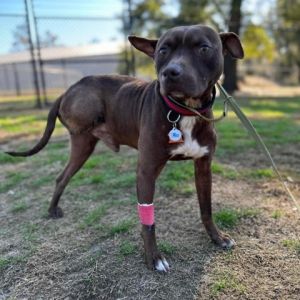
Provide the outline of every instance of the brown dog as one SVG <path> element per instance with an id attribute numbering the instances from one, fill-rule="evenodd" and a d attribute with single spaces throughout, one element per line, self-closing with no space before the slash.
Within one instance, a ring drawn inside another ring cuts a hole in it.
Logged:
<path id="1" fill-rule="evenodd" d="M 220 232 L 212 220 L 211 203 L 211 163 L 216 143 L 216 137 L 213 124 L 190 114 L 183 106 L 188 105 L 197 109 L 206 117 L 212 118 L 211 108 L 214 98 L 214 85 L 222 74 L 223 66 L 223 54 L 228 53 L 235 58 L 243 58 L 243 50 L 238 36 L 233 33 L 217 33 L 209 27 L 200 25 L 171 28 L 158 40 L 150 40 L 130 35 L 129 40 L 133 46 L 154 59 L 159 79 L 149 83 L 127 76 L 90 76 L 84 78 L 69 88 L 54 104 L 49 113 L 46 129 L 41 139 L 34 148 L 25 152 L 8 152 L 14 156 L 27 156 L 35 154 L 47 144 L 54 129 L 57 116 L 70 133 L 71 145 L 70 159 L 64 170 L 57 179 L 54 194 L 49 209 L 50 216 L 54 218 L 62 217 L 63 213 L 58 204 L 60 198 L 71 177 L 79 170 L 92 153 L 97 142 L 101 140 L 114 151 L 119 151 L 119 145 L 127 145 L 139 150 L 137 174 L 137 197 L 147 264 L 149 268 L 165 272 L 169 271 L 169 265 L 157 248 L 155 233 L 153 197 L 156 179 L 168 160 L 194 159 L 195 181 L 203 224 L 211 238 L 216 244 L 224 248 L 231 248 L 235 243 L 229 236 Z"/>

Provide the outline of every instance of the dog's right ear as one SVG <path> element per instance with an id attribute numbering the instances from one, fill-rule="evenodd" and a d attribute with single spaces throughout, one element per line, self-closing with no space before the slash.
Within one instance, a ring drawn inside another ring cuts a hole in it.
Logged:
<path id="1" fill-rule="evenodd" d="M 155 40 L 143 38 L 132 35 L 127 37 L 129 38 L 128 39 L 133 46 L 137 49 L 143 52 L 152 58 L 154 57 L 155 50 L 158 39 Z"/>

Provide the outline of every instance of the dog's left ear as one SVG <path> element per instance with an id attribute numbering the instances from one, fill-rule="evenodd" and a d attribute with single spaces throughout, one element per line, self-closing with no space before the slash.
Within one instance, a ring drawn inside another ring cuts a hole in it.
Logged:
<path id="1" fill-rule="evenodd" d="M 228 51 L 232 57 L 241 59 L 244 57 L 244 53 L 243 48 L 238 35 L 232 32 L 227 32 L 229 33 L 220 33 L 220 37 L 223 45 L 223 50 L 225 55 Z"/>
<path id="2" fill-rule="evenodd" d="M 158 40 L 155 40 L 143 38 L 132 35 L 127 37 L 129 38 L 128 39 L 133 46 L 137 49 L 143 52 L 152 58 L 154 57 L 154 54 L 156 46 Z"/>

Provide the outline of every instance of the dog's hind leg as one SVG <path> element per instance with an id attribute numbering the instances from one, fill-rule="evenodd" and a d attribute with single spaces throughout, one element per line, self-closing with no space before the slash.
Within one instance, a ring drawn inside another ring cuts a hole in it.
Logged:
<path id="1" fill-rule="evenodd" d="M 58 177 L 56 180 L 56 185 L 55 190 L 48 210 L 50 218 L 59 218 L 63 216 L 63 213 L 61 209 L 58 205 L 61 196 L 66 186 L 72 177 L 83 165 L 92 153 L 98 140 L 97 138 L 88 133 L 84 133 L 86 134 L 71 135 L 71 149 L 69 161 L 66 166 L 64 170 Z"/>

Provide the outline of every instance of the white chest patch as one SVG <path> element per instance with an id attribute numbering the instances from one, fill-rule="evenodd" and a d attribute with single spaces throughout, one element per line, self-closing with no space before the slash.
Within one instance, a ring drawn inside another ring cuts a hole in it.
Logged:
<path id="1" fill-rule="evenodd" d="M 196 117 L 183 117 L 179 123 L 180 127 L 181 132 L 182 130 L 184 142 L 171 151 L 171 155 L 173 156 L 178 155 L 183 155 L 186 157 L 199 158 L 207 154 L 209 151 L 207 146 L 201 146 L 197 141 L 197 140 L 192 139 L 192 131 L 196 122 Z"/>

